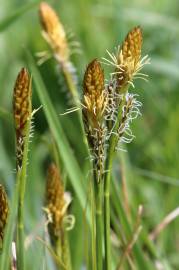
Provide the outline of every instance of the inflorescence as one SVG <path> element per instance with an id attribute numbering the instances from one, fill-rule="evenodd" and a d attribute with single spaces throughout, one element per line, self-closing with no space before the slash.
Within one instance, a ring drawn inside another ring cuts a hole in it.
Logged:
<path id="1" fill-rule="evenodd" d="M 109 144 L 110 138 L 114 133 L 116 137 L 115 144 L 115 149 L 121 149 L 120 143 L 130 143 L 134 137 L 130 128 L 131 122 L 140 115 L 140 108 L 142 104 L 137 99 L 137 95 L 128 92 L 130 86 L 134 87 L 134 79 L 139 78 L 146 80 L 147 75 L 140 72 L 145 64 L 149 64 L 149 60 L 148 56 L 141 58 L 142 42 L 142 32 L 140 27 L 134 27 L 127 35 L 121 47 L 118 47 L 116 53 L 108 53 L 110 59 L 103 58 L 105 64 L 113 66 L 113 71 L 110 75 L 110 78 L 106 85 L 104 82 L 104 74 L 100 62 L 96 59 L 89 64 L 84 75 L 82 109 L 84 124 L 89 146 L 91 150 L 92 159 L 98 175 L 104 174 L 104 169 L 105 153 Z"/>

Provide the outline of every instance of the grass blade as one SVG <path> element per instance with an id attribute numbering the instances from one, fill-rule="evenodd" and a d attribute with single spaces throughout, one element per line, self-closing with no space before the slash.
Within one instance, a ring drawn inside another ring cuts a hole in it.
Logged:
<path id="1" fill-rule="evenodd" d="M 80 202 L 82 209 L 84 209 L 86 202 L 86 198 L 84 186 L 84 178 L 77 162 L 66 138 L 62 127 L 60 123 L 60 118 L 58 118 L 57 114 L 54 109 L 50 99 L 46 88 L 42 78 L 30 53 L 27 53 L 28 60 L 33 77 L 37 93 L 44 110 L 49 126 L 56 140 L 57 145 L 60 155 L 72 184 L 78 198 Z M 88 217 L 87 216 L 89 222 L 89 215 Z"/>

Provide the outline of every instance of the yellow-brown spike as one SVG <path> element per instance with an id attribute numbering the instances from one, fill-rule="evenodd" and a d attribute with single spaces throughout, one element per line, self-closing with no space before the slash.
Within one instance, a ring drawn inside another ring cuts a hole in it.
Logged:
<path id="1" fill-rule="evenodd" d="M 6 193 L 2 185 L 0 185 L 0 249 L 2 248 L 3 244 L 4 231 L 7 221 L 9 209 L 7 197 Z"/>
<path id="2" fill-rule="evenodd" d="M 27 70 L 24 68 L 22 68 L 17 77 L 14 89 L 13 100 L 13 110 L 15 126 L 16 134 L 16 138 L 17 158 L 17 165 L 21 167 L 22 160 L 23 156 L 23 152 L 24 138 L 26 135 L 26 124 L 30 117 L 32 112 L 31 95 L 31 79 L 29 75 Z"/>
<path id="3" fill-rule="evenodd" d="M 48 169 L 47 183 L 46 188 L 46 206 L 50 215 L 52 219 L 49 223 L 49 232 L 52 242 L 54 241 L 54 238 L 59 237 L 62 227 L 62 223 L 66 210 L 66 204 L 64 196 L 64 190 L 63 185 L 58 169 L 55 164 L 51 164 Z"/>
<path id="4" fill-rule="evenodd" d="M 127 35 L 123 44 L 122 45 L 122 49 L 123 59 L 125 60 L 130 57 L 134 60 L 134 61 L 136 65 L 139 61 L 141 56 L 142 40 L 142 31 L 140 27 L 138 26 L 139 27 L 134 27 Z"/>
<path id="5" fill-rule="evenodd" d="M 83 88 L 83 120 L 86 133 L 88 141 L 93 159 L 94 168 L 97 174 L 98 180 L 99 182 L 99 176 L 103 175 L 104 161 L 104 136 L 105 138 L 104 115 L 106 110 L 107 104 L 107 97 L 104 82 L 104 73 L 100 64 L 97 59 L 94 59 L 87 67 L 86 71 L 84 75 Z"/>
<path id="6" fill-rule="evenodd" d="M 40 5 L 39 12 L 40 20 L 42 25 L 44 36 L 47 41 L 54 51 L 55 55 L 61 63 L 67 62 L 69 58 L 69 50 L 67 42 L 65 30 L 56 13 L 47 3 L 43 2 Z"/>
<path id="7" fill-rule="evenodd" d="M 106 106 L 106 98 L 104 82 L 104 73 L 100 64 L 97 59 L 94 59 L 87 67 L 84 77 L 83 84 L 83 92 L 84 96 L 83 105 L 84 105 L 83 112 L 85 115 L 85 117 L 88 121 L 88 125 L 89 125 L 94 128 L 99 126 L 97 125 L 102 121 Z"/>
<path id="8" fill-rule="evenodd" d="M 142 67 L 141 60 L 142 37 L 142 32 L 140 27 L 135 27 L 128 33 L 122 45 L 122 47 L 117 56 L 117 64 L 116 73 L 119 91 L 122 89 L 126 90 L 126 86 L 127 86 L 129 82 L 132 82 L 133 78 Z"/>

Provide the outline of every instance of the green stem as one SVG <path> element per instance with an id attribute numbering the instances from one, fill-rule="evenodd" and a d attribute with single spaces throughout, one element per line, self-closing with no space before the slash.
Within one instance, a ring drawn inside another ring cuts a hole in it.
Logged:
<path id="1" fill-rule="evenodd" d="M 65 230 L 64 226 L 62 226 L 61 231 L 59 238 L 55 240 L 54 249 L 56 255 L 58 259 L 58 261 L 55 260 L 56 268 L 58 270 L 70 270 L 72 269 L 71 264 L 71 259 L 69 245 L 67 233 Z M 61 264 L 59 266 L 59 262 L 60 260 Z"/>
<path id="2" fill-rule="evenodd" d="M 26 130 L 25 135 L 26 133 L 24 144 L 23 158 L 22 163 L 22 168 L 18 170 L 19 180 L 19 192 L 18 211 L 18 216 L 17 235 L 17 252 L 18 256 L 17 260 L 18 266 L 18 270 L 23 270 L 25 269 L 25 265 L 24 246 L 24 199 L 25 193 L 27 168 L 28 154 L 28 149 L 30 133 L 31 119 L 31 117 L 27 122 L 26 126 Z M 19 174 L 20 172 L 20 176 Z"/>
<path id="3" fill-rule="evenodd" d="M 105 175 L 104 184 L 104 237 L 105 255 L 105 268 L 106 270 L 110 270 L 111 268 L 111 260 L 110 241 L 110 183 L 112 164 L 113 155 L 112 151 L 112 147 L 110 147 L 106 162 L 106 165 L 107 171 Z"/>
<path id="4" fill-rule="evenodd" d="M 96 224 L 95 211 L 96 207 L 95 202 L 94 185 L 93 179 L 90 180 L 92 180 L 91 185 L 91 214 L 92 230 L 92 269 L 95 270 L 97 269 L 96 261 L 97 263 L 96 256 L 97 253 L 96 248 Z"/>
<path id="5" fill-rule="evenodd" d="M 65 265 L 67 270 L 72 270 L 71 261 L 70 251 L 68 237 L 67 230 L 66 232 L 64 228 L 63 233 L 63 237 L 62 242 L 63 240 L 62 247 L 62 260 L 64 264 Z"/>
<path id="6" fill-rule="evenodd" d="M 25 263 L 24 254 L 24 225 L 23 223 L 24 217 L 23 204 L 22 199 L 19 199 L 18 208 L 18 233 L 17 237 L 18 249 L 18 265 L 20 270 L 23 270 L 24 268 Z"/>
<path id="7" fill-rule="evenodd" d="M 76 85 L 76 83 L 75 83 L 72 75 L 66 67 L 62 66 L 62 70 L 64 77 L 66 81 L 67 87 L 68 85 L 69 91 L 70 91 L 74 101 L 75 105 L 77 104 L 78 98 L 78 93 Z"/>
<path id="8" fill-rule="evenodd" d="M 94 179 L 95 183 L 94 182 L 95 195 L 95 199 L 96 217 L 96 245 L 97 251 L 96 249 L 97 255 L 97 270 L 102 270 L 103 268 L 103 232 L 102 207 L 103 199 L 102 201 L 103 195 L 103 187 L 101 179 L 97 182 L 96 176 Z"/>
<path id="9" fill-rule="evenodd" d="M 111 268 L 111 257 L 110 236 L 110 186 L 111 178 L 112 164 L 116 146 L 119 139 L 115 133 L 116 133 L 120 125 L 120 123 L 122 116 L 122 111 L 125 100 L 125 98 L 124 97 L 119 107 L 119 109 L 115 124 L 114 125 L 111 135 L 109 143 L 109 147 L 108 149 L 105 170 L 106 171 L 104 179 L 104 234 L 105 254 L 105 268 L 106 270 L 110 270 Z"/>

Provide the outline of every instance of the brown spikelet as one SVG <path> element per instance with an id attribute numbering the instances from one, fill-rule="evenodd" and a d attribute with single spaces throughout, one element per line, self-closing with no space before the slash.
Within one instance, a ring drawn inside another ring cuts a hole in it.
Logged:
<path id="1" fill-rule="evenodd" d="M 23 153 L 23 149 L 24 139 L 26 131 L 26 125 L 32 111 L 31 98 L 31 79 L 29 75 L 27 70 L 24 68 L 22 68 L 17 77 L 14 89 L 13 100 L 13 110 L 15 126 L 16 133 L 17 161 L 17 165 L 21 167 Z"/>
<path id="2" fill-rule="evenodd" d="M 9 209 L 7 197 L 6 193 L 2 185 L 0 185 L 0 250 L 2 247 L 3 243 L 4 231 L 7 221 Z"/>
<path id="3" fill-rule="evenodd" d="M 104 80 L 104 73 L 100 64 L 97 59 L 94 59 L 87 67 L 86 71 L 84 75 L 83 88 L 83 120 L 88 141 L 92 153 L 94 166 L 98 176 L 102 175 L 103 171 L 104 163 L 104 136 L 105 138 L 104 116 L 107 104 L 107 97 L 105 89 Z"/>
<path id="4" fill-rule="evenodd" d="M 138 26 L 139 27 L 135 27 L 128 33 L 122 46 L 122 50 L 123 58 L 124 60 L 130 57 L 133 59 L 134 59 L 135 64 L 138 62 L 141 56 L 142 38 L 142 32 L 140 27 Z"/>
<path id="5" fill-rule="evenodd" d="M 67 42 L 65 30 L 56 13 L 47 3 L 43 2 L 40 5 L 39 12 L 40 20 L 42 25 L 44 36 L 47 41 L 53 49 L 56 56 L 59 60 L 62 63 L 68 61 L 69 57 L 69 50 Z"/>
<path id="6" fill-rule="evenodd" d="M 104 73 L 100 64 L 97 59 L 94 59 L 87 67 L 84 77 L 83 84 L 83 89 L 84 99 L 83 103 L 84 107 L 84 112 L 89 122 L 88 124 L 93 127 L 97 127 L 99 122 L 101 122 L 102 119 L 105 111 L 106 105 L 106 97 L 104 83 Z"/>
<path id="7" fill-rule="evenodd" d="M 64 196 L 64 191 L 63 184 L 61 180 L 59 172 L 55 164 L 51 164 L 48 169 L 47 183 L 46 188 L 46 206 L 50 215 L 52 219 L 52 222 L 49 222 L 49 227 L 48 225 L 49 232 L 52 242 L 53 242 L 55 238 L 58 238 L 62 229 L 62 221 L 66 211 L 66 204 Z"/>
<path id="8" fill-rule="evenodd" d="M 135 27 L 128 33 L 122 45 L 122 47 L 118 54 L 117 59 L 117 63 L 118 67 L 116 69 L 117 79 L 119 91 L 122 88 L 126 89 L 124 88 L 129 84 L 127 83 L 132 82 L 132 80 L 135 75 L 141 68 L 142 67 L 141 62 L 141 58 L 142 38 L 142 32 L 140 27 Z"/>

